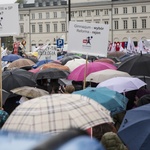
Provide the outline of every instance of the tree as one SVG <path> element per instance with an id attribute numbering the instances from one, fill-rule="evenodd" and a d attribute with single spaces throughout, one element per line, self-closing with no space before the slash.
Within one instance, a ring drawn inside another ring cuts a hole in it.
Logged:
<path id="1" fill-rule="evenodd" d="M 24 2 L 24 0 L 16 0 L 15 4 L 16 3 L 20 3 L 19 4 Z"/>

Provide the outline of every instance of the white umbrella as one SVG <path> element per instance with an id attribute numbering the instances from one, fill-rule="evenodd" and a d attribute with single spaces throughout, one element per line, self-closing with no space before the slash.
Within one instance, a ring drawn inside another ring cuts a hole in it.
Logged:
<path id="1" fill-rule="evenodd" d="M 54 94 L 52 95 L 39 97 L 23 103 L 16 108 L 11 114 L 3 126 L 2 130 L 10 130 L 23 131 L 32 132 L 49 133 L 47 132 L 56 133 L 61 132 L 71 127 L 79 127 L 83 129 L 87 129 L 92 127 L 96 125 L 108 122 L 112 122 L 112 118 L 110 117 L 110 113 L 108 110 L 98 103 L 91 99 L 77 94 Z"/>
<path id="2" fill-rule="evenodd" d="M 46 95 L 49 95 L 49 92 L 45 91 L 45 90 L 33 87 L 25 86 L 17 88 L 11 90 L 11 92 L 19 95 L 27 97 L 34 98 Z"/>
<path id="3" fill-rule="evenodd" d="M 110 69 L 105 69 L 107 70 L 103 70 L 95 72 L 90 74 L 86 77 L 86 81 L 91 82 L 99 83 L 114 77 L 130 77 L 130 75 L 128 73 L 121 71 Z"/>
<path id="4" fill-rule="evenodd" d="M 78 67 L 79 66 L 83 64 L 86 64 L 86 60 L 84 59 L 74 59 L 69 61 L 64 65 L 68 67 L 69 67 L 70 71 L 72 71 Z"/>
<path id="5" fill-rule="evenodd" d="M 98 84 L 97 87 L 106 87 L 110 89 L 118 92 L 121 93 L 134 90 L 139 89 L 141 87 L 146 85 L 146 83 L 141 80 L 137 78 L 129 77 L 114 77 L 116 78 L 112 78 L 104 81 Z"/>

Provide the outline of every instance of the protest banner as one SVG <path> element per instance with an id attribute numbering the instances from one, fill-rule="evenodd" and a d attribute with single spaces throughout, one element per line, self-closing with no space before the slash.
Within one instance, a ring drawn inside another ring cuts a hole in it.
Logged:
<path id="1" fill-rule="evenodd" d="M 71 52 L 85 54 L 91 55 L 102 56 L 106 57 L 107 55 L 108 41 L 109 29 L 109 25 L 103 24 L 90 23 L 82 22 L 71 22 L 70 20 L 69 25 L 68 43 L 68 52 Z"/>

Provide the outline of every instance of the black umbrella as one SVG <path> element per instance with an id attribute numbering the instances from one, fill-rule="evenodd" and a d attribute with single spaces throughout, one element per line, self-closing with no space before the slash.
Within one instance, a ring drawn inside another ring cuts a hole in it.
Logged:
<path id="1" fill-rule="evenodd" d="M 2 105 L 3 105 L 8 97 L 9 97 L 10 93 L 2 89 Z"/>
<path id="2" fill-rule="evenodd" d="M 50 68 L 42 70 L 37 73 L 36 72 L 35 78 L 36 80 L 45 79 L 53 79 L 66 78 L 67 77 L 69 73 L 66 71 L 54 68 Z"/>
<path id="3" fill-rule="evenodd" d="M 77 59 L 81 59 L 82 57 L 76 55 L 72 55 L 70 56 L 66 56 L 60 60 L 61 64 L 64 65 L 70 60 Z"/>
<path id="4" fill-rule="evenodd" d="M 3 89 L 9 92 L 11 90 L 18 87 L 26 86 L 30 86 L 34 87 L 35 86 L 35 82 L 34 78 L 33 73 L 27 71 L 22 69 L 14 69 L 12 70 L 4 71 L 2 74 L 2 85 Z"/>
<path id="5" fill-rule="evenodd" d="M 137 55 L 131 56 L 129 58 L 124 61 L 118 66 L 118 70 L 126 72 L 130 74 L 130 75 L 145 76 L 150 76 L 150 54 L 141 54 Z"/>

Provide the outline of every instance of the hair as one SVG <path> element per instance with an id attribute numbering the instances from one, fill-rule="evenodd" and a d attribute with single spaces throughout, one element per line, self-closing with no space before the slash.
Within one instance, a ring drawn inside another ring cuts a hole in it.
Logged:
<path id="1" fill-rule="evenodd" d="M 75 87 L 72 85 L 67 85 L 65 88 L 65 93 L 73 93 L 75 91 Z"/>
<path id="2" fill-rule="evenodd" d="M 145 105 L 150 103 L 150 94 L 147 94 L 143 96 L 137 101 L 137 107 Z"/>
<path id="3" fill-rule="evenodd" d="M 112 132 L 117 133 L 117 131 L 113 124 L 111 123 L 105 123 L 103 124 L 102 124 L 95 126 L 92 128 L 93 132 L 93 137 L 94 137 L 100 141 L 103 135 L 108 132 Z"/>

